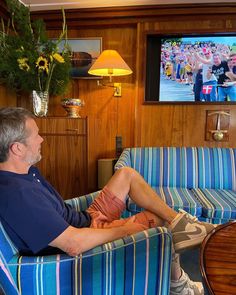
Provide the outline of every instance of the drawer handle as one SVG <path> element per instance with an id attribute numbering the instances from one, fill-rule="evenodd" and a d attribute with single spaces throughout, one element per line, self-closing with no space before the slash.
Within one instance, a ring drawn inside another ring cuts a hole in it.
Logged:
<path id="1" fill-rule="evenodd" d="M 78 132 L 78 129 L 67 129 L 64 131 L 73 132 Z"/>

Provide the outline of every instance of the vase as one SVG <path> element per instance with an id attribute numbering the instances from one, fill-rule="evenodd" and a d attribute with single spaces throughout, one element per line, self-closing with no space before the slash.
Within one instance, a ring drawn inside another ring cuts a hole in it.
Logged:
<path id="1" fill-rule="evenodd" d="M 49 95 L 48 91 L 37 91 L 33 90 L 32 92 L 33 110 L 34 115 L 38 117 L 43 117 L 47 116 L 49 99 Z"/>
<path id="2" fill-rule="evenodd" d="M 77 98 L 66 98 L 61 101 L 61 104 L 63 107 L 67 112 L 67 116 L 70 118 L 81 118 L 79 112 L 82 106 L 84 106 L 84 102 Z"/>

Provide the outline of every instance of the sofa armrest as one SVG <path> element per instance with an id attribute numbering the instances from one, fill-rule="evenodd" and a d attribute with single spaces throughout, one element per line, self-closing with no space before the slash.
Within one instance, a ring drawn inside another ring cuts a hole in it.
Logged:
<path id="1" fill-rule="evenodd" d="M 122 248 L 130 246 L 137 247 L 139 243 L 145 242 L 146 244 L 148 241 L 148 251 L 153 251 L 153 250 L 157 251 L 158 246 L 164 247 L 163 249 L 171 252 L 171 247 L 172 237 L 170 232 L 164 227 L 157 227 L 155 228 L 151 228 L 138 233 L 121 238 L 95 247 L 77 256 L 73 257 L 66 254 L 57 254 L 41 256 L 21 256 L 18 254 L 14 255 L 13 257 L 7 264 L 8 267 L 17 266 L 41 265 L 45 264 L 45 265 L 61 263 L 70 261 L 74 261 L 80 259 L 84 259 L 92 257 L 98 255 L 106 254 L 110 252 L 116 251 Z M 154 247 L 151 247 L 150 241 L 153 241 L 156 240 Z"/>
<path id="2" fill-rule="evenodd" d="M 100 191 L 97 191 L 95 192 L 81 196 L 65 200 L 65 203 L 69 204 L 69 205 L 77 211 L 83 211 L 87 209 L 98 195 Z"/>
<path id="3" fill-rule="evenodd" d="M 6 294 L 13 295 L 37 295 L 40 287 L 40 294 L 58 294 L 62 295 L 83 294 L 92 294 L 101 295 L 105 294 L 108 289 L 108 294 L 121 294 L 122 290 L 126 290 L 128 295 L 133 293 L 138 294 L 154 294 L 152 290 L 157 290 L 157 294 L 164 295 L 169 295 L 172 240 L 170 233 L 163 227 L 149 229 L 96 247 L 76 257 L 71 257 L 66 254 L 49 255 L 41 256 L 22 256 L 17 252 L 10 250 L 2 252 L 7 241 L 2 239 L 0 250 L 0 285 Z M 66 201 L 79 210 L 82 210 L 90 204 L 98 194 L 98 192 Z M 11 251 L 11 258 L 6 260 L 8 251 Z M 95 288 L 93 293 L 90 292 L 91 288 Z M 6 236 L 3 229 L 2 235 Z M 78 289 L 83 291 L 78 293 Z"/>
<path id="4" fill-rule="evenodd" d="M 129 166 L 130 168 L 131 166 L 130 149 L 131 148 L 128 148 L 124 149 L 118 160 L 115 165 L 114 169 L 117 170 L 123 167 Z"/>
<path id="5" fill-rule="evenodd" d="M 104 295 L 106 290 L 110 294 L 124 294 L 122 290 L 126 290 L 128 294 L 132 294 L 132 289 L 134 294 L 154 294 L 152 290 L 156 290 L 155 294 L 165 295 L 169 294 L 171 260 L 171 234 L 164 228 L 159 227 L 150 229 L 115 241 L 98 246 L 76 257 L 71 257 L 65 254 L 52 255 L 46 256 L 19 256 L 15 255 L 7 265 L 16 284 L 23 294 L 37 294 L 32 292 L 34 286 L 40 286 L 46 295 L 48 289 L 54 295 L 59 289 L 61 294 L 75 294 L 79 290 L 78 294 L 91 294 Z M 91 288 L 96 291 L 92 292 Z"/>

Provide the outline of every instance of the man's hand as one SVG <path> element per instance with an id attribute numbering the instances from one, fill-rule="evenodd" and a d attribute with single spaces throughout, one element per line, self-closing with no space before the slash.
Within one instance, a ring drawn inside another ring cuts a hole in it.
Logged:
<path id="1" fill-rule="evenodd" d="M 127 221 L 128 222 L 124 224 L 125 229 L 126 227 L 127 234 L 125 235 L 129 235 L 134 234 L 138 232 L 140 232 L 147 229 L 148 228 L 144 225 L 138 223 L 134 223 L 135 217 L 135 215 L 133 216 Z"/>

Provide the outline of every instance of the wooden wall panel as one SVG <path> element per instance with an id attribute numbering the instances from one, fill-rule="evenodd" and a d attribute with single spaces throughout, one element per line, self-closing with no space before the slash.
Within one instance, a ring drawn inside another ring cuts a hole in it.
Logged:
<path id="1" fill-rule="evenodd" d="M 182 143 L 183 129 L 183 107 L 178 105 L 155 106 L 147 105 L 142 107 L 141 111 L 142 115 L 141 134 L 141 144 L 137 145 L 148 146 L 178 146 L 181 141 Z"/>
<path id="2" fill-rule="evenodd" d="M 143 105 L 141 112 L 141 131 L 140 142 L 135 144 L 138 146 L 204 146 L 215 147 L 213 146 L 222 147 L 235 147 L 236 143 L 236 106 L 232 105 L 164 105 L 156 106 L 158 105 Z M 230 110 L 230 123 L 229 136 L 230 140 L 227 142 L 205 141 L 206 110 Z"/>
<path id="3" fill-rule="evenodd" d="M 236 122 L 235 118 L 236 114 L 236 105 L 207 105 L 209 106 L 201 105 L 193 106 L 185 105 L 183 112 L 184 116 L 183 123 L 183 146 L 193 146 L 226 147 L 235 147 L 236 143 Z M 229 141 L 227 142 L 205 141 L 205 133 L 206 115 L 207 117 L 206 110 L 230 110 L 230 120 L 229 137 Z"/>

